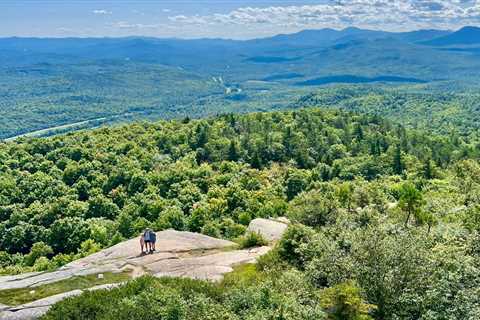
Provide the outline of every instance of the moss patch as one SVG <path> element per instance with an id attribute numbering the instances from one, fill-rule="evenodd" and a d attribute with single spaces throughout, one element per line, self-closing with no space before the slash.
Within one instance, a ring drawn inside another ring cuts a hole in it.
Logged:
<path id="1" fill-rule="evenodd" d="M 84 289 L 99 285 L 117 283 L 130 279 L 130 272 L 125 272 L 121 273 L 103 273 L 104 277 L 100 280 L 96 274 L 85 276 L 78 276 L 63 280 L 57 282 L 36 287 L 4 290 L 0 290 L 0 303 L 11 306 L 15 306 L 30 302 L 47 297 L 58 294 L 78 289 Z M 35 293 L 29 293 L 34 289 Z"/>

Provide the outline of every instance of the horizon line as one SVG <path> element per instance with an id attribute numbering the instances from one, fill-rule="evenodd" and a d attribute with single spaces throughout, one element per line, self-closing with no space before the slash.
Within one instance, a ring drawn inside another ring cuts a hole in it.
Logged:
<path id="1" fill-rule="evenodd" d="M 173 40 L 212 40 L 235 41 L 248 41 L 262 39 L 266 39 L 281 36 L 295 35 L 307 31 L 321 31 L 330 30 L 340 32 L 352 29 L 363 31 L 380 32 L 391 34 L 396 34 L 409 33 L 423 31 L 437 31 L 456 32 L 466 28 L 476 28 L 480 29 L 480 26 L 469 25 L 465 25 L 456 29 L 427 28 L 421 29 L 423 28 L 406 31 L 388 31 L 380 29 L 376 29 L 362 28 L 354 26 L 351 26 L 343 28 L 331 28 L 331 27 L 315 29 L 303 29 L 295 32 L 287 33 L 279 33 L 269 36 L 244 39 L 237 39 L 225 37 L 167 37 L 155 36 L 139 35 L 117 36 L 20 36 L 16 35 L 8 36 L 0 36 L 0 39 L 37 39 L 41 40 L 52 39 L 115 39 L 138 38 L 152 39 Z"/>

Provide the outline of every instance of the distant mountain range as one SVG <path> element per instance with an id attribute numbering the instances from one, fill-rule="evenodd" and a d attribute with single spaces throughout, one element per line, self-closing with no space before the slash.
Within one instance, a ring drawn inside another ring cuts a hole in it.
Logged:
<path id="1" fill-rule="evenodd" d="M 465 27 L 457 31 L 433 30 L 421 30 L 409 32 L 390 32 L 355 28 L 310 30 L 245 41 L 218 39 L 200 39 L 190 40 L 141 37 L 107 38 L 0 38 L 0 112 L 5 121 L 0 120 L 0 138 L 47 128 L 103 119 L 143 118 L 173 117 L 186 114 L 210 114 L 219 110 L 246 111 L 247 107 L 262 109 L 262 103 L 277 107 L 289 99 L 287 92 L 312 90 L 314 86 L 341 84 L 401 85 L 410 84 L 418 88 L 454 88 L 480 85 L 480 27 Z M 39 114 L 24 118 L 25 109 Z"/>
<path id="2" fill-rule="evenodd" d="M 398 33 L 352 28 L 340 30 L 329 29 L 307 30 L 292 34 L 284 34 L 271 37 L 244 41 L 217 39 L 202 39 L 190 40 L 138 37 L 116 38 L 0 38 L 0 57 L 3 63 L 1 68 L 24 67 L 45 63 L 74 65 L 80 63 L 151 63 L 174 67 L 206 77 L 221 76 L 229 82 L 235 83 L 248 80 L 258 80 L 279 81 L 295 83 L 312 83 L 308 80 L 326 77 L 333 79 L 339 75 L 343 80 L 345 75 L 364 78 L 395 79 L 414 79 L 420 82 L 437 80 L 441 78 L 462 79 L 476 77 L 480 69 L 479 49 L 480 43 L 480 27 L 465 27 L 457 31 L 431 30 L 422 30 Z M 289 77 L 283 78 L 281 74 L 296 74 L 295 79 Z"/>

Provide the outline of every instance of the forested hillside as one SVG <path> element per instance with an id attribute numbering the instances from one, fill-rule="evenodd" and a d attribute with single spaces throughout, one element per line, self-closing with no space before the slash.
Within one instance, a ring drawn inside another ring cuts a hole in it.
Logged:
<path id="1" fill-rule="evenodd" d="M 173 281 L 144 278 L 111 292 L 89 293 L 60 303 L 47 314 L 46 319 L 78 319 L 79 315 L 95 319 L 129 319 L 133 317 L 150 318 L 160 314 L 177 319 L 323 319 L 474 319 L 479 315 L 480 271 L 479 239 L 480 223 L 480 150 L 471 139 L 457 135 L 440 135 L 408 129 L 378 116 L 312 108 L 302 110 L 242 115 L 230 114 L 203 120 L 188 119 L 136 124 L 78 132 L 49 138 L 28 139 L 0 144 L 0 262 L 3 273 L 56 268 L 74 259 L 136 235 L 145 228 L 188 230 L 233 240 L 244 234 L 246 225 L 255 217 L 288 216 L 293 223 L 274 251 L 261 259 L 259 264 L 238 271 L 219 285 L 193 281 Z"/>
<path id="2" fill-rule="evenodd" d="M 474 91 L 463 93 L 457 93 L 453 90 L 444 92 L 434 91 L 428 92 L 416 90 L 411 87 L 395 88 L 376 86 L 348 86 L 340 87 L 333 87 L 317 89 L 306 95 L 299 98 L 293 107 L 309 107 L 314 106 L 334 108 L 339 108 L 360 113 L 381 116 L 402 124 L 407 127 L 425 130 L 452 137 L 460 136 L 466 139 L 476 140 L 480 135 L 480 106 L 478 94 Z"/>

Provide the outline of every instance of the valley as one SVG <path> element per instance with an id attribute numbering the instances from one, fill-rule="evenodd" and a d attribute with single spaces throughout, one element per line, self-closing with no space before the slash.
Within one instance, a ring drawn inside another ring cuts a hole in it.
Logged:
<path id="1" fill-rule="evenodd" d="M 274 320 L 474 320 L 480 313 L 480 27 L 466 26 L 451 30 L 382 31 L 349 27 L 342 29 L 311 29 L 256 39 L 121 37 L 0 37 L 0 320 L 126 320 L 137 319 Z M 237 21 L 260 11 L 255 21 L 263 26 L 274 16 L 288 14 L 287 23 L 301 10 L 325 10 L 323 6 L 244 8 L 229 15 L 215 14 L 214 20 Z M 104 22 L 96 28 L 152 31 L 157 25 L 119 23 L 107 24 L 121 6 L 111 10 L 95 9 L 89 15 Z M 196 26 L 210 16 L 172 16 L 166 8 L 161 11 L 167 21 Z M 426 7 L 433 11 L 453 13 L 436 3 L 408 3 Z M 301 17 L 309 20 L 317 11 Z M 145 16 L 128 8 L 131 15 Z M 348 5 L 339 1 L 334 8 Z"/>
<path id="2" fill-rule="evenodd" d="M 106 117 L 107 121 L 91 121 L 80 128 L 93 127 L 103 123 L 116 123 L 134 120 L 152 120 L 188 117 L 201 117 L 232 112 L 266 111 L 287 107 L 285 101 L 292 101 L 321 87 L 342 84 L 371 84 L 372 88 L 379 86 L 400 86 L 402 91 L 445 92 L 457 93 L 475 90 L 479 84 L 480 57 L 476 53 L 475 42 L 469 41 L 480 34 L 479 29 L 467 27 L 455 32 L 425 30 L 403 33 L 392 33 L 350 28 L 338 31 L 329 29 L 303 31 L 299 33 L 245 41 L 213 39 L 186 40 L 145 38 L 85 39 L 30 39 L 0 38 L 0 49 L 3 63 L 0 69 L 0 140 L 54 127 Z M 258 80 L 269 83 L 251 83 Z"/>

